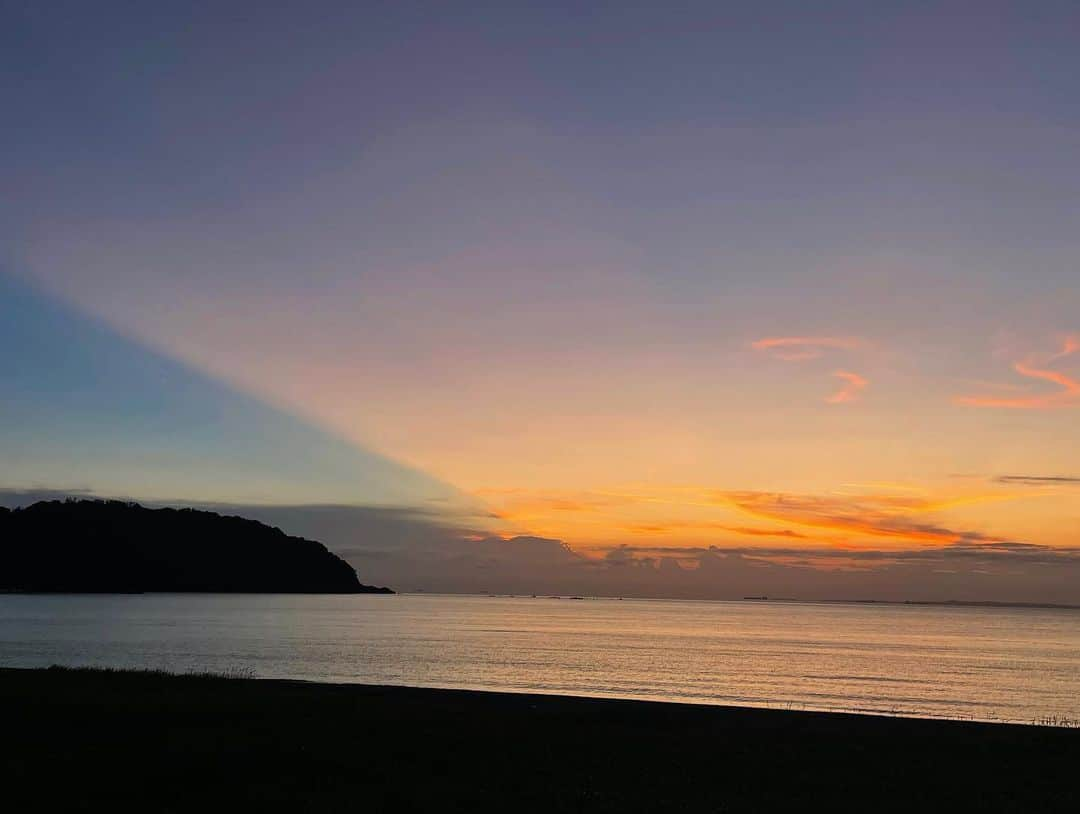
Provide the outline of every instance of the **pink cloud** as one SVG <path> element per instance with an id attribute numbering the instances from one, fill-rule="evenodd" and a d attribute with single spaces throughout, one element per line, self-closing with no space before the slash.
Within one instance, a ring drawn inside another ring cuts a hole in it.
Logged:
<path id="1" fill-rule="evenodd" d="M 766 337 L 752 342 L 751 346 L 754 350 L 767 351 L 775 358 L 787 361 L 799 361 L 818 358 L 828 349 L 852 350 L 863 347 L 865 343 L 861 339 L 854 337 L 836 337 L 824 336 L 814 337 L 782 336 L 780 337 Z"/>
<path id="2" fill-rule="evenodd" d="M 960 396 L 955 399 L 956 403 L 966 406 L 987 408 L 1022 409 L 1038 410 L 1053 409 L 1080 405 L 1080 380 L 1047 366 L 1080 351 L 1080 336 L 1068 335 L 1063 338 L 1061 350 L 1048 356 L 1034 355 L 1013 363 L 1013 370 L 1023 377 L 1050 382 L 1060 388 L 1054 391 L 1030 395 L 1005 397 L 985 395 Z"/>
<path id="3" fill-rule="evenodd" d="M 826 399 L 826 403 L 835 404 L 849 403 L 858 399 L 859 395 L 867 386 L 869 382 L 866 378 L 850 371 L 839 370 L 834 372 L 833 376 L 841 379 L 844 383 L 841 388 Z"/>

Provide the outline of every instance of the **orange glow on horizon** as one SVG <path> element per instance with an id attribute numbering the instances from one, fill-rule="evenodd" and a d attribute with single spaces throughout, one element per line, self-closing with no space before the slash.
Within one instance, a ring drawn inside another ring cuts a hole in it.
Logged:
<path id="1" fill-rule="evenodd" d="M 982 528 L 972 528 L 954 515 L 978 504 L 1029 504 L 1028 498 L 1061 497 L 1062 489 L 1004 489 L 986 481 L 980 491 L 957 491 L 946 484 L 933 488 L 892 484 L 888 489 L 809 494 L 739 490 L 717 490 L 704 487 L 644 487 L 579 494 L 533 493 L 526 490 L 484 490 L 485 499 L 494 501 L 498 515 L 515 528 L 565 541 L 575 551 L 586 557 L 600 556 L 616 547 L 629 544 L 637 550 L 680 552 L 717 546 L 766 551 L 781 547 L 795 555 L 802 549 L 819 551 L 816 561 L 825 561 L 819 550 L 854 551 L 946 547 L 957 544 L 987 546 L 1010 543 L 1011 537 Z M 747 525 L 738 518 L 753 517 L 759 524 Z M 643 549 L 633 540 L 647 540 Z"/>

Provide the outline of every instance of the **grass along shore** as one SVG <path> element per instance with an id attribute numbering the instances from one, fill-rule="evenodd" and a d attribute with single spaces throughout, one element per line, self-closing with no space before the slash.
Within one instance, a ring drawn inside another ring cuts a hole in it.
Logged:
<path id="1" fill-rule="evenodd" d="M 552 696 L 298 682 L 215 676 L 52 668 L 48 670 L 0 669 L 0 708 L 3 712 L 2 799 L 22 810 L 187 811 L 203 810 L 346 811 L 536 811 L 557 812 L 831 810 L 922 811 L 1079 811 L 1080 731 L 1060 728 Z"/>

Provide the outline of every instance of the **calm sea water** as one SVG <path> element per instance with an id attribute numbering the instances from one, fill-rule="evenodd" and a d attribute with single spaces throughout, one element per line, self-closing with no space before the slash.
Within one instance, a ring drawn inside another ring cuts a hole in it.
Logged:
<path id="1" fill-rule="evenodd" d="M 376 596 L 196 595 L 58 596 L 1 595 L 0 600 L 0 666 L 94 665 L 185 670 L 248 671 L 263 677 L 602 696 L 709 703 L 1024 721 L 1049 717 L 1080 719 L 1080 611 L 802 603 L 544 599 L 419 595 Z"/>

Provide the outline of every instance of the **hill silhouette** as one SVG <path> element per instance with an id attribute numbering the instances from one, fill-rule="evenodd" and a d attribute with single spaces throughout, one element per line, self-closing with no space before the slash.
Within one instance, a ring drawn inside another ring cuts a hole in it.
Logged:
<path id="1" fill-rule="evenodd" d="M 192 509 L 147 508 L 135 503 L 97 500 L 43 501 L 14 511 L 0 508 L 0 590 L 46 592 L 222 592 L 267 593 L 394 593 L 388 589 L 362 585 L 350 565 L 317 542 L 293 536 L 253 520 Z"/>

